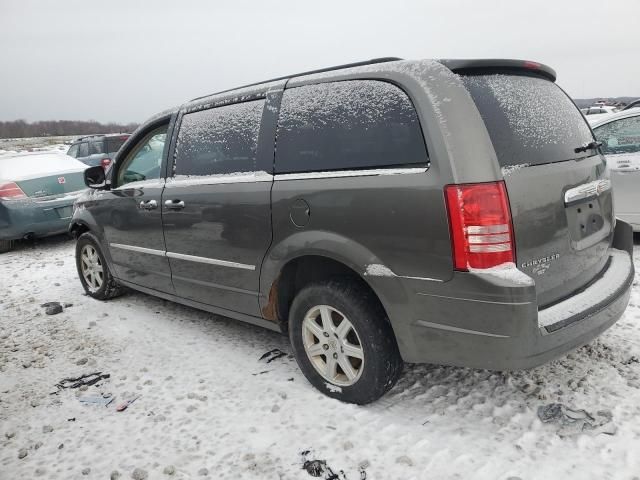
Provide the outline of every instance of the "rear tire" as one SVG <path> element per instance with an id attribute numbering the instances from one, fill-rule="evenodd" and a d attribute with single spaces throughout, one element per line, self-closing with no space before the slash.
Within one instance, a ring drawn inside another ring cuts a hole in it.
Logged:
<path id="1" fill-rule="evenodd" d="M 0 254 L 2 253 L 6 253 L 12 250 L 13 246 L 13 241 L 11 240 L 0 240 Z"/>
<path id="2" fill-rule="evenodd" d="M 371 291 L 359 284 L 357 280 L 337 279 L 308 285 L 299 292 L 292 303 L 289 316 L 289 334 L 296 359 L 303 373 L 312 385 L 328 396 L 348 403 L 365 404 L 375 401 L 395 385 L 402 371 L 403 364 L 392 328 L 380 303 Z"/>
<path id="3" fill-rule="evenodd" d="M 82 285 L 87 295 L 100 300 L 107 300 L 118 296 L 124 293 L 125 288 L 118 283 L 113 277 L 109 269 L 97 238 L 91 232 L 84 232 L 78 239 L 76 245 L 76 264 L 79 277 Z"/>

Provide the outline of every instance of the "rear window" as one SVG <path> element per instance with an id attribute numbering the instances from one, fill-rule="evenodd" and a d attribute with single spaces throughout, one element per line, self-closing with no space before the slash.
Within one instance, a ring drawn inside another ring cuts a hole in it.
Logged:
<path id="1" fill-rule="evenodd" d="M 483 119 L 494 146 L 500 165 L 504 167 L 541 164 L 562 161 L 592 155 L 592 151 L 578 154 L 573 150 L 594 140 L 587 123 L 580 111 L 560 88 L 551 81 L 537 77 L 518 75 L 494 74 L 462 76 L 463 81 L 475 103 Z"/>
<path id="2" fill-rule="evenodd" d="M 284 91 L 280 112 L 276 146 L 276 173 L 289 173 L 336 170 L 347 170 L 404 166 L 426 166 L 428 161 L 425 145 L 416 111 L 407 95 L 399 88 L 387 82 L 367 80 L 326 83 L 297 87 Z"/>
<path id="3" fill-rule="evenodd" d="M 124 143 L 128 137 L 124 136 L 125 137 L 110 137 L 105 139 L 106 145 L 106 153 L 116 153 Z"/>

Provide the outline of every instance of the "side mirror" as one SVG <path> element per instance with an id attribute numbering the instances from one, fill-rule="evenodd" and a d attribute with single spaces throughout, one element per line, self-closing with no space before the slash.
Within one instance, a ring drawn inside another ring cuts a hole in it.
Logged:
<path id="1" fill-rule="evenodd" d="M 96 166 L 88 168 L 84 171 L 84 181 L 86 185 L 90 188 L 95 189 L 102 189 L 106 188 L 106 181 L 104 168 L 101 166 Z"/>

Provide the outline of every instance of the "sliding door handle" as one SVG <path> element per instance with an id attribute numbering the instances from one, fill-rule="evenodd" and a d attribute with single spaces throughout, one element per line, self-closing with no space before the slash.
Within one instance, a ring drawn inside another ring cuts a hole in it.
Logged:
<path id="1" fill-rule="evenodd" d="M 140 210 L 141 209 L 148 210 L 156 209 L 158 205 L 157 204 L 156 200 L 149 200 L 147 201 L 141 201 L 139 205 Z"/>

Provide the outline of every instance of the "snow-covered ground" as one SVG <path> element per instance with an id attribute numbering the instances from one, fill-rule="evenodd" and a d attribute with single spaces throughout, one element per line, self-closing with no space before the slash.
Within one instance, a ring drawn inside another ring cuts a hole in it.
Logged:
<path id="1" fill-rule="evenodd" d="M 0 155 L 26 151 L 67 151 L 71 142 L 80 136 L 78 135 L 70 136 L 35 137 L 0 139 Z"/>
<path id="2" fill-rule="evenodd" d="M 640 475 L 640 304 L 640 290 L 637 279 L 629 308 L 622 319 L 596 341 L 552 363 L 530 371 L 506 374 L 472 369 L 408 364 L 398 385 L 380 401 L 367 407 L 342 404 L 315 391 L 298 371 L 285 336 L 134 292 L 103 304 L 84 295 L 76 275 L 73 241 L 55 237 L 32 246 L 23 243 L 0 259 L 0 479 L 100 479 L 133 477 L 147 478 L 312 479 L 303 463 L 321 459 L 338 476 L 332 477 L 327 467 L 319 478 L 358 480 L 425 479 L 633 479 Z M 537 408 L 557 402 L 600 418 L 613 414 L 605 429 L 614 435 L 578 433 L 538 419 Z M 55 388 L 62 379 L 92 372 L 108 373 L 111 377 L 84 391 Z M 81 404 L 78 398 L 102 393 L 116 396 L 108 407 Z M 58 315 L 48 316 L 40 305 L 51 300 L 74 304 Z M 259 357 L 274 348 L 288 354 L 269 363 Z M 138 399 L 121 413 L 115 406 L 132 397 Z M 636 269 L 640 267 L 640 253 L 635 254 Z"/>

